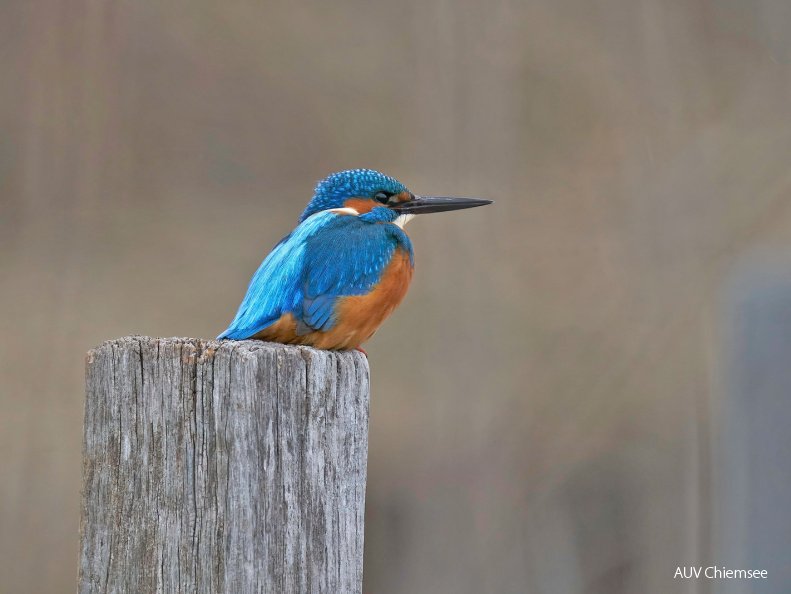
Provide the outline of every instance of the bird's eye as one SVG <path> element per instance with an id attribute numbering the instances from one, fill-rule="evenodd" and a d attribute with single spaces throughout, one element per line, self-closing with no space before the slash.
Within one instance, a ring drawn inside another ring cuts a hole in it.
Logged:
<path id="1" fill-rule="evenodd" d="M 389 198 L 393 195 L 382 191 L 379 192 L 378 192 L 374 195 L 374 199 L 383 204 L 387 204 L 389 200 Z"/>

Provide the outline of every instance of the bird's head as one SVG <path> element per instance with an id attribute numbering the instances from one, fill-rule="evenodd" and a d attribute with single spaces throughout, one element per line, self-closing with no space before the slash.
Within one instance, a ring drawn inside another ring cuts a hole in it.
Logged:
<path id="1" fill-rule="evenodd" d="M 382 212 L 394 220 L 398 217 L 411 218 L 411 215 L 475 207 L 491 203 L 491 200 L 461 198 L 417 196 L 411 193 L 403 184 L 392 178 L 376 171 L 364 169 L 355 169 L 335 173 L 322 180 L 315 189 L 313 198 L 301 215 L 300 222 L 321 211 L 337 209 L 346 209 L 349 214 L 362 214 L 370 212 L 375 208 L 382 207 L 390 210 Z"/>

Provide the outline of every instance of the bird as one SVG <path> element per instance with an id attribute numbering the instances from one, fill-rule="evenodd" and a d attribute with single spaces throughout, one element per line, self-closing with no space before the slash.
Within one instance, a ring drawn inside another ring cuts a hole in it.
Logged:
<path id="1" fill-rule="evenodd" d="M 360 346 L 367 341 L 403 300 L 413 277 L 414 253 L 412 244 L 403 227 L 416 215 L 482 206 L 494 202 L 486 199 L 422 196 L 413 194 L 400 182 L 380 172 L 368 169 L 352 169 L 332 174 L 319 182 L 309 203 L 300 216 L 298 226 L 275 246 L 254 274 L 236 315 L 227 329 L 218 336 L 218 340 L 260 339 L 264 341 L 311 346 L 318 349 L 338 351 L 355 349 L 366 353 Z"/>

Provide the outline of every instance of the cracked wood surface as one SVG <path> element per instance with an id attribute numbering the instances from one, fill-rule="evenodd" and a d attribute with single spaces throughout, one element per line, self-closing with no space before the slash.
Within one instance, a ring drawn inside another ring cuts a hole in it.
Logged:
<path id="1" fill-rule="evenodd" d="M 128 337 L 107 342 L 87 354 L 79 592 L 111 592 L 354 593 L 362 590 L 363 532 L 369 405 L 369 370 L 366 358 L 358 351 L 339 353 L 253 341 L 207 341 L 195 339 Z"/>

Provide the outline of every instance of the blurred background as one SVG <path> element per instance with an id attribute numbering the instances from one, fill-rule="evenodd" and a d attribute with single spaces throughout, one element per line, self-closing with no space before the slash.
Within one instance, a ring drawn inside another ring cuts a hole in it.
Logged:
<path id="1" fill-rule="evenodd" d="M 791 79 L 791 5 L 785 0 L 422 0 L 341 2 L 10 0 L 0 7 L 0 593 L 72 592 L 77 576 L 84 353 L 104 340 L 132 334 L 213 338 L 228 325 L 256 268 L 275 243 L 293 228 L 317 181 L 333 171 L 364 166 L 391 174 L 417 193 L 491 198 L 497 203 L 484 209 L 421 217 L 407 227 L 416 249 L 416 276 L 405 302 L 368 345 L 372 385 L 364 589 L 369 593 L 791 592 L 791 436 Z M 677 566 L 768 569 L 766 583 L 674 579 Z"/>

